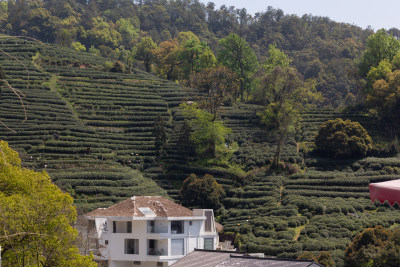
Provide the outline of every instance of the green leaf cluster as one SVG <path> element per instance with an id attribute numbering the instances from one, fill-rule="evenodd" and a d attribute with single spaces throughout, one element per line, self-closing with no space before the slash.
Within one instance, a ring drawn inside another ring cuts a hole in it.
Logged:
<path id="1" fill-rule="evenodd" d="M 76 219 L 76 209 L 72 204 L 74 199 L 66 193 L 62 193 L 60 189 L 52 183 L 50 177 L 44 172 L 37 172 L 22 168 L 18 153 L 12 150 L 5 141 L 0 141 L 1 151 L 0 160 L 0 244 L 3 249 L 2 254 L 3 266 L 96 266 L 91 256 L 81 256 L 76 245 L 77 239 L 77 232 L 72 226 Z"/>
<path id="2" fill-rule="evenodd" d="M 333 120 L 329 120 L 322 124 L 316 137 L 315 142 L 317 150 L 334 158 L 359 156 L 365 156 L 372 148 L 372 140 L 365 129 L 357 122 L 353 122 L 349 120 L 343 120 L 339 118 Z"/>
<path id="3" fill-rule="evenodd" d="M 225 192 L 222 186 L 214 179 L 212 175 L 207 174 L 202 178 L 197 177 L 193 172 L 189 177 L 184 180 L 180 193 L 182 200 L 187 204 L 193 206 L 200 206 L 203 208 L 219 208 L 221 204 L 221 200 L 226 196 Z"/>

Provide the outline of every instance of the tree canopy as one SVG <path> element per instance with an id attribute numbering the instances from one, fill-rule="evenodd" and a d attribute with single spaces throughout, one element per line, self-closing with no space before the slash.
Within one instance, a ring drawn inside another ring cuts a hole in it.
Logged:
<path id="1" fill-rule="evenodd" d="M 253 50 L 247 42 L 242 38 L 238 35 L 233 33 L 219 41 L 220 48 L 218 52 L 218 61 L 236 73 L 240 79 L 240 90 L 241 100 L 244 101 L 245 92 L 250 90 L 251 82 L 251 76 L 258 70 L 259 66 L 257 58 Z"/>
<path id="2" fill-rule="evenodd" d="M 365 129 L 357 122 L 353 122 L 349 120 L 343 120 L 340 118 L 333 120 L 328 120 L 321 125 L 315 140 L 315 143 L 317 150 L 333 158 L 345 157 L 364 156 L 372 149 L 372 140 Z"/>
<path id="3" fill-rule="evenodd" d="M 225 197 L 225 192 L 221 185 L 214 179 L 212 175 L 207 174 L 202 178 L 197 177 L 195 174 L 190 174 L 184 181 L 180 193 L 183 202 L 191 206 L 199 206 L 203 208 L 214 208 L 216 209 L 220 207 L 221 203 L 220 201 Z"/>
<path id="4" fill-rule="evenodd" d="M 1 151 L 0 160 L 0 243 L 3 249 L 2 256 L 4 266 L 40 266 L 97 266 L 93 261 L 93 257 L 79 255 L 79 251 L 76 246 L 77 238 L 77 232 L 72 226 L 76 219 L 76 208 L 72 205 L 73 199 L 66 193 L 62 193 L 60 189 L 52 183 L 50 177 L 44 172 L 37 172 L 22 168 L 18 153 L 12 150 L 5 141 L 0 141 Z"/>
<path id="5" fill-rule="evenodd" d="M 190 104 L 183 104 L 180 106 L 184 115 L 192 129 L 194 130 L 191 135 L 191 139 L 196 147 L 197 154 L 202 156 L 205 158 L 215 158 L 223 155 L 226 150 L 226 136 L 232 131 L 224 125 L 224 122 L 218 119 L 216 114 L 212 114 L 199 108 L 195 102 Z"/>
<path id="6" fill-rule="evenodd" d="M 400 229 L 396 229 L 393 233 L 390 229 L 386 229 L 381 226 L 375 226 L 377 227 L 365 229 L 362 233 L 358 234 L 348 246 L 345 253 L 345 263 L 349 266 L 361 267 L 362 266 L 385 266 L 394 267 L 400 265 Z"/>

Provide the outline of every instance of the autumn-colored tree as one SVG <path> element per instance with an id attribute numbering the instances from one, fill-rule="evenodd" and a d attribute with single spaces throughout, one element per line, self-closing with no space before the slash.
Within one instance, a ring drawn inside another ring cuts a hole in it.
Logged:
<path id="1" fill-rule="evenodd" d="M 239 90 L 239 79 L 236 73 L 233 72 L 229 69 L 223 66 L 219 66 L 217 67 L 204 69 L 196 73 L 193 73 L 190 77 L 190 86 L 197 89 L 201 93 L 199 94 L 200 100 L 200 107 L 205 110 L 215 115 L 217 113 L 217 109 L 222 105 L 224 101 L 231 102 L 235 101 Z"/>
<path id="2" fill-rule="evenodd" d="M 17 152 L 13 151 L 6 142 L 0 141 L 1 150 L 0 159 L 0 242 L 2 249 L 2 266 L 98 266 L 92 261 L 93 257 L 79 255 L 79 251 L 76 245 L 77 232 L 72 226 L 76 219 L 76 210 L 73 204 L 73 199 L 66 193 L 62 193 L 60 189 L 52 183 L 50 177 L 44 172 L 37 172 L 22 168 L 20 159 Z"/>
<path id="3" fill-rule="evenodd" d="M 393 234 L 391 230 L 384 228 L 381 226 L 377 226 L 374 228 L 368 228 L 361 233 L 356 236 L 353 240 L 348 246 L 345 252 L 345 262 L 347 266 L 361 267 L 362 266 L 399 266 L 398 255 L 393 255 L 397 261 L 393 261 L 393 259 L 387 258 L 388 254 L 386 249 L 395 245 L 399 246 L 400 245 L 396 239 L 391 242 L 393 238 Z M 391 264 L 386 264 L 387 260 L 392 260 L 393 265 Z M 397 230 L 396 237 L 399 235 Z"/>
<path id="4" fill-rule="evenodd" d="M 226 196 L 225 192 L 222 186 L 209 174 L 205 174 L 203 178 L 199 178 L 194 174 L 190 174 L 189 177 L 184 180 L 180 193 L 182 201 L 186 204 L 190 206 L 195 206 L 203 208 L 212 208 L 216 209 L 220 207 L 221 203 L 220 201 Z"/>
<path id="5" fill-rule="evenodd" d="M 157 62 L 156 71 L 159 77 L 165 78 L 169 80 L 177 80 L 180 76 L 181 70 L 180 66 L 180 62 L 178 58 L 178 54 L 180 51 L 179 42 L 175 39 L 171 39 L 173 40 L 168 40 L 163 42 L 159 44 L 158 48 L 155 50 L 155 54 Z"/>
<path id="6" fill-rule="evenodd" d="M 335 158 L 342 157 L 365 156 L 372 148 L 372 140 L 367 131 L 357 122 L 353 122 L 349 120 L 343 120 L 340 118 L 332 120 L 328 120 L 321 125 L 315 140 L 315 144 L 318 151 L 331 157 Z"/>

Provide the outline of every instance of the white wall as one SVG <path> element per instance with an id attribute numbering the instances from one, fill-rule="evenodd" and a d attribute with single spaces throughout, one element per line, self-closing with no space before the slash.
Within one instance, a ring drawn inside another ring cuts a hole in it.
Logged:
<path id="1" fill-rule="evenodd" d="M 171 256 L 171 239 L 175 239 L 184 238 L 184 255 L 188 254 L 196 248 L 200 249 L 204 249 L 204 238 L 214 238 L 214 248 L 216 248 L 218 240 L 216 232 L 204 232 L 204 220 L 191 220 L 192 226 L 189 219 L 184 221 L 184 234 L 171 234 L 171 220 L 155 220 L 155 233 L 147 233 L 147 227 L 148 225 L 146 220 L 132 220 L 132 233 L 113 233 L 113 223 L 111 219 L 107 219 L 108 231 L 103 230 L 102 237 L 99 242 L 105 248 L 101 250 L 104 259 L 110 259 L 113 263 L 110 267 L 116 267 L 135 266 L 132 261 L 141 261 L 141 265 L 146 267 L 145 262 L 149 261 L 155 264 L 148 266 L 156 266 L 158 261 L 167 261 L 171 264 L 183 256 Z M 125 254 L 125 239 L 139 239 L 139 254 Z M 162 249 L 168 254 L 165 256 L 148 256 L 148 239 L 158 240 L 156 249 L 160 250 Z M 126 221 L 122 223 L 117 222 L 117 226 L 122 225 L 126 226 Z M 108 240 L 108 245 L 105 245 L 105 240 Z"/>

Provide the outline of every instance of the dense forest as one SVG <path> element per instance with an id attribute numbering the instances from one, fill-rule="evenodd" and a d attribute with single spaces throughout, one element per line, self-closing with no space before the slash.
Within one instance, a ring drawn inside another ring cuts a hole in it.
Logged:
<path id="1" fill-rule="evenodd" d="M 254 16 L 241 9 L 226 6 L 216 7 L 212 2 L 205 5 L 196 0 L 179 0 L 27 1 L 0 1 L 0 137 L 19 153 L 24 168 L 47 172 L 57 186 L 72 196 L 79 213 L 110 205 L 135 195 L 159 195 L 168 196 L 189 207 L 212 207 L 224 229 L 220 240 L 231 240 L 239 250 L 289 258 L 310 258 L 327 266 L 383 266 L 390 261 L 396 266 L 400 261 L 395 257 L 398 240 L 399 208 L 369 201 L 368 183 L 400 179 L 400 148 L 397 137 L 400 132 L 400 31 L 396 28 L 374 31 L 320 17 L 308 15 L 298 17 L 270 7 Z M 31 255 L 21 247 L 9 248 L 5 260 L 18 260 L 12 249 L 23 255 Z M 7 208 L 8 193 L 0 188 L 0 204 Z M 5 150 L 14 155 L 6 144 L 1 143 Z M 379 241 L 385 234 L 389 242 Z M 378 225 L 391 229 L 376 228 L 366 229 Z"/>
<path id="2" fill-rule="evenodd" d="M 366 40 L 374 32 L 369 29 L 362 29 L 354 25 L 334 22 L 328 18 L 308 15 L 300 17 L 284 14 L 282 10 L 269 7 L 265 10 L 252 16 L 244 10 L 225 6 L 217 7 L 211 2 L 205 5 L 196 0 L 174 1 L 159 0 L 151 1 L 109 0 L 111 1 L 1 1 L 0 12 L 0 28 L 7 34 L 33 37 L 43 41 L 58 44 L 120 60 L 128 64 L 145 68 L 150 71 L 150 65 L 154 64 L 154 71 L 162 77 L 175 80 L 187 80 L 189 72 L 194 70 L 186 64 L 199 52 L 217 55 L 221 45 L 218 41 L 232 33 L 236 33 L 247 42 L 259 61 L 263 63 L 268 56 L 268 46 L 274 44 L 292 58 L 292 65 L 307 79 L 315 79 L 316 89 L 325 95 L 325 106 L 342 107 L 361 99 L 360 93 L 362 85 L 357 70 L 355 61 L 365 48 Z M 189 37 L 179 37 L 180 33 L 192 31 L 200 43 L 185 44 Z M 178 56 L 178 46 L 186 46 L 187 54 Z M 146 56 L 145 50 L 157 50 L 151 55 Z M 398 37 L 399 29 L 389 30 Z M 254 69 L 251 73 L 252 77 L 259 69 Z M 205 66 L 196 66 L 195 71 Z M 167 67 L 174 68 L 168 73 Z"/>

